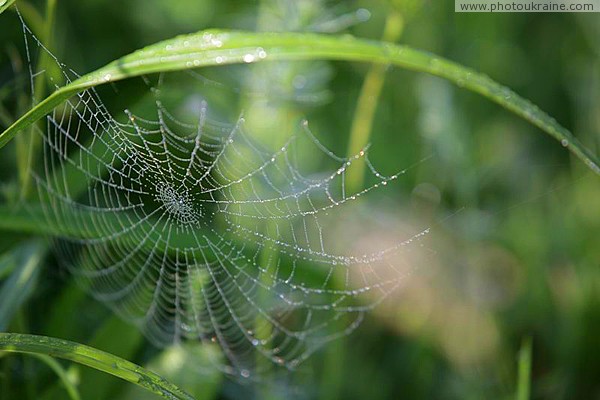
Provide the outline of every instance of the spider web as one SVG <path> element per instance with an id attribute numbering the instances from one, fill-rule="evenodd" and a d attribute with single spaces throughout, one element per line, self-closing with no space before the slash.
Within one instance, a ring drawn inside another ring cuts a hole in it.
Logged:
<path id="1" fill-rule="evenodd" d="M 322 345 L 357 328 L 366 313 L 396 288 L 409 269 L 402 264 L 402 255 L 429 231 L 423 230 L 376 252 L 354 254 L 353 243 L 342 243 L 334 232 L 338 222 L 369 194 L 396 181 L 405 171 L 384 177 L 369 160 L 367 148 L 350 157 L 340 157 L 331 152 L 313 135 L 306 121 L 301 121 L 282 146 L 272 150 L 248 131 L 243 115 L 230 125 L 210 119 L 207 101 L 198 104 L 195 120 L 183 121 L 161 102 L 160 78 L 155 86 L 148 77 L 154 112 L 149 116 L 126 110 L 116 117 L 106 107 L 96 90 L 87 90 L 70 99 L 47 115 L 45 127 L 36 129 L 43 155 L 32 173 L 45 220 L 58 232 L 54 243 L 61 260 L 89 293 L 139 328 L 158 347 L 189 340 L 218 344 L 227 361 L 217 360 L 225 372 L 245 379 L 258 375 L 276 365 L 293 370 Z M 354 193 L 346 189 L 346 173 L 358 161 L 366 162 L 373 184 Z M 31 50 L 36 47 L 53 59 L 68 83 L 78 75 L 59 62 L 23 24 L 29 64 L 32 70 Z M 44 72 L 31 72 L 33 91 L 35 79 L 45 79 Z M 314 170 L 315 155 L 319 155 L 325 168 Z"/>

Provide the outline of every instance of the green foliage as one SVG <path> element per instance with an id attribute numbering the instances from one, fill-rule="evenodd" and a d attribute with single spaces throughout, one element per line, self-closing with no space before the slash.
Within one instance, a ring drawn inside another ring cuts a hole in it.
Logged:
<path id="1" fill-rule="evenodd" d="M 65 359 L 85 365 L 115 376 L 140 386 L 167 399 L 184 399 L 189 400 L 194 398 L 154 373 L 121 358 L 81 344 L 53 338 L 23 334 L 9 333 L 0 333 L 0 351 L 8 352 L 42 354 Z"/>
<path id="2" fill-rule="evenodd" d="M 499 104 L 530 122 L 558 140 L 563 146 L 568 148 L 596 173 L 600 174 L 600 163 L 597 158 L 579 143 L 572 134 L 536 106 L 486 76 L 452 62 L 422 51 L 387 43 L 373 42 L 347 37 L 336 37 L 313 34 L 283 33 L 260 33 L 211 30 L 178 37 L 152 45 L 116 60 L 99 69 L 80 78 L 53 93 L 29 111 L 0 135 L 0 148 L 10 141 L 18 132 L 23 130 L 75 94 L 98 85 L 147 74 L 238 63 L 249 63 L 265 60 L 278 61 L 327 59 L 332 60 L 359 61 L 393 65 L 404 68 L 429 73 L 449 80 L 460 86 L 478 93 Z"/>
<path id="3" fill-rule="evenodd" d="M 37 241 L 23 243 L 7 253 L 0 260 L 0 279 L 3 272 L 11 272 L 10 276 L 6 278 L 0 288 L 0 331 L 6 330 L 14 314 L 27 299 L 35 288 L 39 274 L 39 270 L 43 260 L 46 250 L 46 244 Z"/>
<path id="4" fill-rule="evenodd" d="M 0 14 L 9 8 L 15 1 L 16 0 L 0 0 Z"/>

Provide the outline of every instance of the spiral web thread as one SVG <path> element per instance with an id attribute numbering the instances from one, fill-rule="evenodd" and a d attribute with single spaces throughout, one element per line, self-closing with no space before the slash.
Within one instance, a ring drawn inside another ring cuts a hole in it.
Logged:
<path id="1" fill-rule="evenodd" d="M 125 111 L 126 118 L 114 119 L 94 89 L 78 94 L 46 116 L 46 127 L 36 129 L 43 144 L 43 159 L 33 173 L 44 218 L 57 232 L 56 246 L 59 256 L 86 290 L 125 319 L 137 325 L 152 342 L 160 346 L 186 341 L 216 342 L 227 360 L 216 360 L 227 373 L 243 378 L 258 376 L 274 364 L 293 370 L 325 342 L 350 333 L 359 325 L 365 314 L 399 285 L 406 270 L 400 256 L 427 233 L 426 229 L 385 249 L 366 254 L 352 254 L 330 230 L 338 218 L 372 192 L 394 182 L 404 171 L 388 176 L 381 175 L 369 161 L 367 148 L 350 158 L 337 157 L 317 140 L 303 121 L 282 147 L 273 151 L 262 146 L 247 132 L 243 116 L 233 126 L 209 120 L 205 101 L 200 106 L 196 122 L 181 122 L 157 99 L 153 120 Z M 346 193 L 345 173 L 358 159 L 364 159 L 377 183 L 357 192 Z M 77 76 L 44 48 L 23 23 L 28 54 L 36 47 L 56 61 L 68 82 Z M 307 153 L 319 154 L 334 167 L 322 172 L 303 173 L 302 159 Z M 44 71 L 32 74 L 32 80 L 43 78 Z"/>

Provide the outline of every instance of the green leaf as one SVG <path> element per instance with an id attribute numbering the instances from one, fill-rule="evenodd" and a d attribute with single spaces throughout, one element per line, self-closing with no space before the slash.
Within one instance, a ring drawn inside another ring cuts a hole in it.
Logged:
<path id="1" fill-rule="evenodd" d="M 54 359 L 49 356 L 41 354 L 31 354 L 33 355 L 49 367 L 57 376 L 68 395 L 71 400 L 81 400 L 81 397 L 76 387 L 76 384 L 72 380 L 67 371 Z M 52 392 L 46 392 L 44 396 L 41 400 L 45 398 L 47 393 L 52 394 Z"/>
<path id="2" fill-rule="evenodd" d="M 77 343 L 59 339 L 35 335 L 8 333 L 0 333 L 0 351 L 20 353 L 42 354 L 58 358 L 62 358 L 88 366 L 115 376 L 140 386 L 167 399 L 182 399 L 189 400 L 194 398 L 173 384 L 156 374 L 128 361 L 94 348 Z"/>
<path id="3" fill-rule="evenodd" d="M 27 204 L 17 209 L 11 206 L 0 205 L 0 231 L 4 230 L 30 234 L 54 236 L 69 239 L 91 239 L 106 238 L 109 233 L 122 231 L 124 226 L 130 226 L 132 221 L 136 221 L 136 229 L 146 232 L 155 232 L 159 235 L 167 221 L 158 221 L 151 219 L 137 222 L 137 217 L 124 211 L 117 213 L 101 213 L 101 220 L 95 210 L 80 208 L 71 208 L 62 210 L 59 217 L 48 218 L 48 205 L 38 204 Z M 207 257 L 207 261 L 214 260 L 217 255 L 212 252 L 203 252 L 202 249 L 194 250 L 198 246 L 194 235 L 190 235 L 183 231 L 175 231 L 171 233 L 169 247 L 162 241 L 151 237 L 146 241 L 146 245 L 159 251 L 173 252 L 175 244 L 178 248 L 188 251 L 197 251 L 198 257 Z M 312 263 L 307 263 L 302 273 L 307 282 L 322 278 L 323 270 L 315 267 Z M 134 247 L 139 246 L 139 242 L 129 235 L 120 235 L 118 239 L 114 238 L 110 240 L 118 240 L 121 245 Z M 209 229 L 198 228 L 195 233 L 209 238 L 216 242 L 220 239 Z M 243 246 L 250 253 L 257 250 L 252 243 L 244 242 Z M 291 267 L 294 263 L 285 263 L 281 268 Z M 230 240 L 240 240 L 240 238 L 233 235 Z"/>
<path id="4" fill-rule="evenodd" d="M 513 112 L 541 129 L 559 141 L 596 173 L 600 174 L 600 163 L 595 155 L 581 145 L 571 133 L 532 103 L 484 75 L 465 67 L 427 52 L 389 43 L 357 39 L 349 36 L 335 36 L 299 33 L 262 33 L 231 31 L 208 30 L 163 41 L 132 53 L 78 79 L 56 91 L 23 116 L 0 135 L 0 148 L 18 133 L 51 111 L 60 104 L 81 91 L 106 83 L 141 75 L 209 66 L 281 60 L 337 60 L 365 62 L 392 65 L 441 77 L 483 96 Z"/>
<path id="5" fill-rule="evenodd" d="M 14 314 L 22 304 L 31 294 L 35 286 L 39 272 L 39 267 L 46 249 L 45 243 L 36 240 L 35 241 L 27 242 L 14 249 L 12 260 L 8 259 L 17 265 L 10 277 L 6 279 L 0 289 L 0 331 L 6 330 Z"/>
<path id="6" fill-rule="evenodd" d="M 530 336 L 523 339 L 518 356 L 518 376 L 517 385 L 516 400 L 529 400 L 530 396 L 531 378 L 532 350 L 532 340 Z"/>
<path id="7" fill-rule="evenodd" d="M 74 208 L 61 211 L 59 220 L 51 221 L 47 216 L 49 206 L 41 204 L 27 204 L 17 208 L 5 205 L 0 205 L 0 230 L 13 231 L 24 233 L 30 233 L 38 235 L 46 235 L 74 239 L 92 239 L 105 238 L 108 232 L 117 232 L 122 230 L 124 226 L 128 226 L 136 215 L 125 212 L 113 213 L 101 216 L 101 224 L 96 210 Z M 184 232 L 174 232 L 171 237 L 173 243 L 177 243 L 181 246 L 191 248 L 197 244 L 194 238 Z M 163 226 L 169 222 L 149 219 L 137 223 L 135 228 L 151 230 L 153 225 L 155 231 L 160 232 Z M 128 235 L 123 235 L 120 244 L 135 246 L 137 242 Z M 215 236 L 208 230 L 200 230 L 196 233 L 208 236 Z M 169 248 L 163 244 L 157 244 L 161 251 Z"/>
<path id="8" fill-rule="evenodd" d="M 15 1 L 16 0 L 0 0 L 0 14 L 2 13 L 12 5 Z"/>

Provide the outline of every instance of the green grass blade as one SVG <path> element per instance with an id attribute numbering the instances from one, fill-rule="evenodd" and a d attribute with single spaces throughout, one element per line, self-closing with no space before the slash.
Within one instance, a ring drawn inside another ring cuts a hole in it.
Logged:
<path id="1" fill-rule="evenodd" d="M 387 66 L 380 64 L 373 64 L 365 76 L 359 96 L 357 101 L 349 136 L 347 156 L 351 157 L 357 154 L 367 146 L 370 140 L 380 96 L 381 95 L 386 77 Z M 402 16 L 398 11 L 390 10 L 385 23 L 382 40 L 388 42 L 396 42 L 401 36 L 404 29 L 404 20 Z M 354 162 L 355 166 L 346 173 L 346 187 L 351 191 L 358 191 L 363 187 L 365 172 L 367 165 L 364 159 L 360 158 Z"/>
<path id="2" fill-rule="evenodd" d="M 0 0 L 0 14 L 2 13 L 12 5 L 15 1 L 16 0 Z"/>
<path id="3" fill-rule="evenodd" d="M 523 340 L 518 357 L 518 376 L 517 387 L 516 400 L 530 400 L 531 371 L 532 357 L 532 340 L 530 336 L 523 339 Z"/>
<path id="4" fill-rule="evenodd" d="M 46 251 L 46 245 L 38 239 L 30 242 L 26 242 L 17 247 L 12 251 L 13 259 L 17 266 L 12 273 L 0 286 L 0 331 L 5 330 L 9 325 L 15 313 L 19 308 L 29 297 L 35 289 L 36 283 L 39 275 L 41 262 Z"/>
<path id="5" fill-rule="evenodd" d="M 167 399 L 178 399 L 193 400 L 193 397 L 183 391 L 176 386 L 156 374 L 128 361 L 102 351 L 77 343 L 59 339 L 35 335 L 8 333 L 0 333 L 0 351 L 8 352 L 41 354 L 69 360 L 110 374 L 140 386 Z"/>
<path id="6" fill-rule="evenodd" d="M 41 235 L 56 236 L 69 239 L 94 239 L 105 238 L 108 232 L 120 232 L 124 226 L 131 226 L 131 221 L 135 219 L 135 215 L 124 212 L 107 215 L 102 215 L 100 224 L 97 212 L 93 210 L 75 209 L 65 210 L 60 216 L 60 221 L 48 219 L 45 208 L 42 204 L 28 204 L 22 207 L 17 208 L 5 205 L 0 205 L 0 230 Z M 196 243 L 194 238 L 183 232 L 174 232 L 171 237 L 173 243 L 178 243 L 182 246 L 193 247 Z M 135 226 L 145 232 L 149 232 L 157 221 L 150 219 Z M 122 244 L 136 245 L 135 241 L 127 235 L 123 235 L 121 240 Z M 196 233 L 211 237 L 211 231 L 198 229 Z M 166 221 L 159 221 L 154 229 L 160 232 Z M 162 251 L 169 248 L 161 244 L 159 247 Z"/>
<path id="7" fill-rule="evenodd" d="M 17 143 L 17 166 L 20 185 L 21 197 L 24 199 L 28 197 L 31 191 L 32 181 L 32 176 L 31 171 L 35 168 L 37 157 L 34 156 L 44 141 L 36 133 L 33 126 L 27 134 L 19 136 Z M 43 98 L 50 87 L 50 79 L 54 74 L 49 71 L 56 68 L 56 64 L 52 62 L 48 52 L 41 52 L 36 69 L 38 71 L 48 71 L 48 75 L 32 81 L 34 86 L 33 95 L 33 104 L 37 104 Z M 53 30 L 56 11 L 56 6 L 57 0 L 47 0 L 45 16 L 43 22 L 42 35 L 38 37 L 45 48 L 51 48 L 53 39 Z"/>
<path id="8" fill-rule="evenodd" d="M 581 145 L 571 133 L 532 103 L 484 75 L 455 63 L 426 52 L 387 43 L 357 39 L 352 37 L 297 33 L 263 33 L 209 30 L 178 37 L 155 44 L 127 55 L 59 89 L 28 112 L 0 135 L 0 148 L 18 133 L 45 115 L 68 98 L 84 90 L 102 84 L 140 75 L 208 66 L 257 62 L 265 60 L 338 60 L 388 64 L 441 77 L 490 99 L 528 121 L 559 141 L 596 173 L 600 174 L 600 163 L 595 155 Z"/>
<path id="9" fill-rule="evenodd" d="M 51 357 L 44 354 L 30 354 L 37 358 L 46 365 L 56 374 L 63 386 L 68 395 L 71 400 L 81 400 L 81 397 L 75 385 L 69 377 L 67 372 L 56 360 Z"/>

